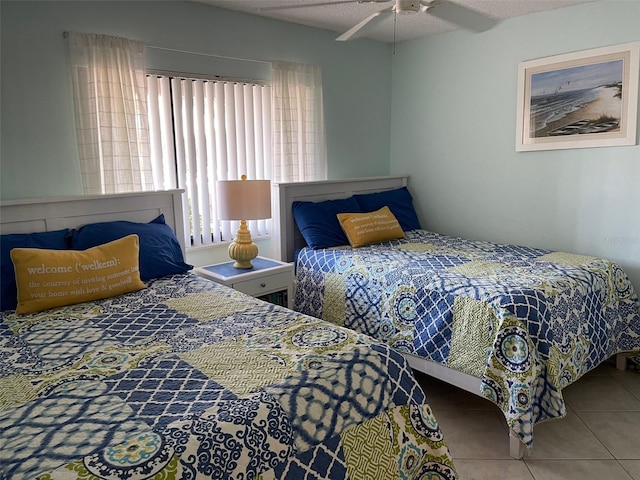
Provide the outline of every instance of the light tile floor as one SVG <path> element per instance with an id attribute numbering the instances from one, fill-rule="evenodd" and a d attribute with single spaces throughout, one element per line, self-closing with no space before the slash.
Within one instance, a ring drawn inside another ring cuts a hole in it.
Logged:
<path id="1" fill-rule="evenodd" d="M 502 414 L 498 408 L 484 399 L 419 373 L 416 374 L 426 393 L 430 404 L 443 432 L 461 480 L 640 480 L 640 371 L 628 369 L 623 371 L 615 370 L 615 364 L 606 362 L 564 390 L 568 413 L 565 418 L 539 424 L 534 429 L 534 446 L 521 461 L 509 457 L 508 431 Z"/>

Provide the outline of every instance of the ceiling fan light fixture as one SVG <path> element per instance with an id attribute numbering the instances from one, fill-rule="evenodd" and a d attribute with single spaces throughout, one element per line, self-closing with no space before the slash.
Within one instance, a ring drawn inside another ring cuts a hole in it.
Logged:
<path id="1" fill-rule="evenodd" d="M 347 41 L 360 35 L 364 27 L 369 28 L 391 15 L 393 16 L 394 38 L 395 45 L 395 31 L 397 14 L 403 14 L 428 13 L 440 19 L 466 29 L 477 32 L 482 32 L 493 28 L 499 21 L 458 3 L 452 0 L 394 0 L 394 5 L 374 12 L 357 24 L 338 37 L 336 41 Z M 309 3 L 301 4 L 307 6 L 346 3 L 381 3 L 388 2 L 392 0 L 340 0 L 327 3 L 325 0 L 319 3 Z M 280 6 L 274 8 L 284 8 Z"/>
<path id="2" fill-rule="evenodd" d="M 420 12 L 421 8 L 421 4 L 420 0 L 396 0 L 395 11 L 400 14 L 414 14 Z"/>

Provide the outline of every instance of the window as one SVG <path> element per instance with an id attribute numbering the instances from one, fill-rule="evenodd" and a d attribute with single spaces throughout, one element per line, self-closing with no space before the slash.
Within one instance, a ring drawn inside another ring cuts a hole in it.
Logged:
<path id="1" fill-rule="evenodd" d="M 320 67 L 286 62 L 272 62 L 272 85 L 244 82 L 232 82 L 163 74 L 145 76 L 144 43 L 111 36 L 68 32 L 80 166 L 85 193 L 112 193 L 181 187 L 185 189 L 185 224 L 190 227 L 185 234 L 185 245 L 199 246 L 231 240 L 239 223 L 218 220 L 216 206 L 216 180 L 240 179 L 244 173 L 248 178 L 287 182 L 325 179 L 327 166 Z M 248 227 L 255 237 L 268 233 L 272 220 L 249 221 Z"/>
<path id="2" fill-rule="evenodd" d="M 216 180 L 239 179 L 244 173 L 251 179 L 271 179 L 271 87 L 267 85 L 153 75 L 147 77 L 151 157 L 156 175 L 155 182 L 163 188 L 185 187 L 185 224 L 191 227 L 185 239 L 187 245 L 200 246 L 231 240 L 239 222 L 222 221 L 217 218 L 216 201 Z M 248 221 L 248 226 L 254 237 L 267 234 L 271 220 Z"/>

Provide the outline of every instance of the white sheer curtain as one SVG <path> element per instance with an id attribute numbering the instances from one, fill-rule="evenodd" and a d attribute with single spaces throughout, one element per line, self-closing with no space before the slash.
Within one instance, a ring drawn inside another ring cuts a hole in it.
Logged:
<path id="1" fill-rule="evenodd" d="M 96 194 L 151 190 L 156 189 L 150 159 L 146 83 L 144 60 L 145 45 L 141 42 L 113 36 L 68 32 L 72 75 L 76 128 L 81 170 L 85 194 Z"/>
<path id="2" fill-rule="evenodd" d="M 186 239 L 187 245 L 200 246 L 233 239 L 239 223 L 218 220 L 216 200 L 216 180 L 239 180 L 244 173 L 250 179 L 271 179 L 271 120 L 270 87 L 258 84 L 178 78 L 152 74 L 148 78 L 152 154 L 153 162 L 164 163 L 165 179 L 163 183 L 165 188 L 174 188 L 176 175 L 170 172 L 177 172 L 178 185 L 186 190 L 185 225 L 191 226 Z M 267 234 L 271 224 L 271 220 L 248 221 L 248 227 L 254 237 Z"/>
<path id="3" fill-rule="evenodd" d="M 327 163 L 323 108 L 321 69 L 317 66 L 275 61 L 272 65 L 273 144 L 273 182 L 289 182 L 327 179 Z"/>

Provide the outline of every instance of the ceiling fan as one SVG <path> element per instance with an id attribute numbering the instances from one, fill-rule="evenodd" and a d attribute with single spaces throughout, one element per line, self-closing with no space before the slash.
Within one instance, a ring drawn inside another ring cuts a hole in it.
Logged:
<path id="1" fill-rule="evenodd" d="M 378 10 L 335 39 L 339 41 L 346 41 L 352 38 L 365 27 L 369 27 L 385 18 L 388 14 L 407 14 L 426 13 L 469 30 L 477 32 L 482 32 L 493 28 L 499 21 L 474 10 L 449 0 L 394 0 L 394 5 Z M 323 6 L 351 3 L 388 3 L 392 0 L 341 0 L 312 3 L 283 5 L 261 8 L 262 11 Z"/>

